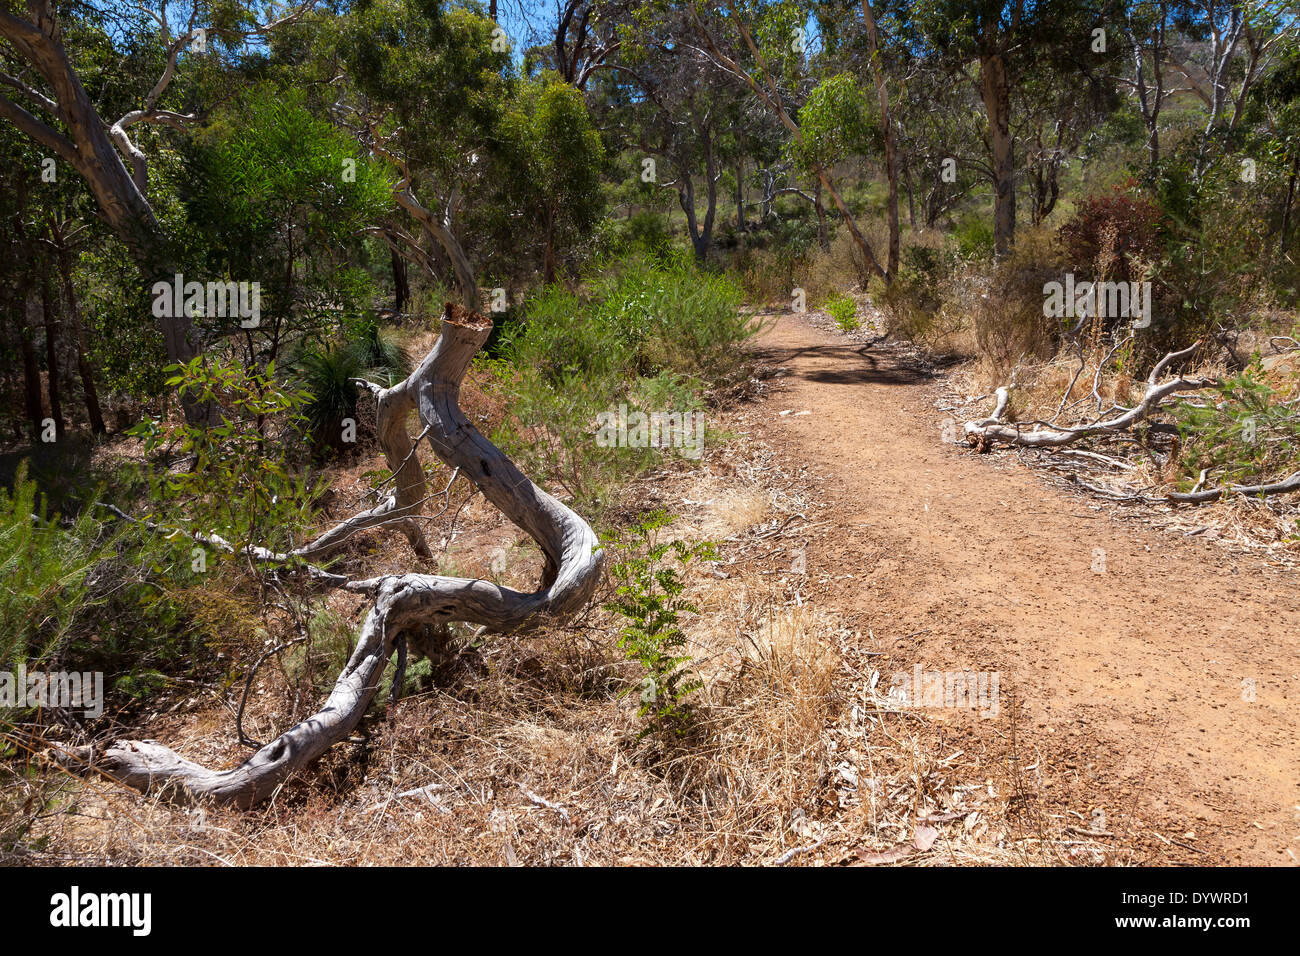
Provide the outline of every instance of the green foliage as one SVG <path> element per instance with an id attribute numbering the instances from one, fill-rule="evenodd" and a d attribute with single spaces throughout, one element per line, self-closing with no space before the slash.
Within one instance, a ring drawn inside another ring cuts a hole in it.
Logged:
<path id="1" fill-rule="evenodd" d="M 586 508 L 608 505 L 614 487 L 629 476 L 643 472 L 670 452 L 661 448 L 602 447 L 596 443 L 597 415 L 614 413 L 624 404 L 629 412 L 690 412 L 700 408 L 703 382 L 724 379 L 744 361 L 737 346 L 756 330 L 755 320 L 739 315 L 740 291 L 731 280 L 699 269 L 687 255 L 664 263 L 627 260 L 609 265 L 606 272 L 593 278 L 589 294 L 583 296 L 559 286 L 549 286 L 525 301 L 525 320 L 504 329 L 496 359 L 487 363 L 506 398 L 510 414 L 494 437 L 530 475 L 558 482 Z"/>
<path id="2" fill-rule="evenodd" d="M 658 511 L 648 514 L 622 534 L 611 536 L 605 542 L 619 551 L 609 570 L 616 585 L 615 598 L 605 606 L 626 620 L 617 642 L 628 658 L 640 664 L 644 673 L 638 684 L 624 693 L 639 693 L 638 716 L 648 721 L 641 735 L 654 732 L 661 736 L 684 735 L 691 727 L 693 714 L 687 698 L 703 685 L 690 669 L 691 658 L 681 653 L 687 639 L 679 624 L 682 613 L 698 613 L 696 606 L 681 597 L 685 587 L 680 572 L 693 560 L 717 560 L 716 546 L 708 542 L 689 545 L 679 540 L 661 541 L 658 533 L 673 520 L 666 512 Z"/>
<path id="3" fill-rule="evenodd" d="M 834 321 L 837 327 L 843 331 L 852 331 L 858 328 L 860 323 L 857 314 L 857 306 L 853 299 L 846 295 L 838 294 L 830 297 L 823 303 L 823 307 Z"/>
<path id="4" fill-rule="evenodd" d="M 361 366 L 370 375 L 384 379 L 386 385 L 392 385 L 404 378 L 411 370 L 410 358 L 401 343 L 400 338 L 395 330 L 369 323 L 363 326 L 359 332 L 348 344 L 354 350 Z"/>
<path id="5" fill-rule="evenodd" d="M 871 153 L 880 134 L 879 123 L 871 111 L 870 103 L 859 80 L 845 72 L 824 81 L 814 89 L 797 115 L 802 136 L 791 142 L 790 149 L 801 168 L 810 171 L 831 166 L 846 159 Z"/>
<path id="6" fill-rule="evenodd" d="M 1156 298 L 1150 350 L 1156 354 L 1224 329 L 1240 329 L 1277 300 L 1293 300 L 1300 273 L 1294 254 L 1278 255 L 1278 243 L 1266 227 L 1276 203 L 1269 196 L 1285 194 L 1288 171 L 1275 167 L 1261 154 L 1256 183 L 1242 183 L 1242 156 L 1226 149 L 1216 153 L 1198 177 L 1193 154 L 1178 153 L 1162 162 L 1156 183 L 1165 251 L 1152 278 Z"/>
<path id="7" fill-rule="evenodd" d="M 667 216 L 662 212 L 651 209 L 642 209 L 627 219 L 605 219 L 601 224 L 602 250 L 614 258 L 629 254 L 637 254 L 656 260 L 664 260 L 668 257 L 673 244 L 674 236 Z"/>
<path id="8" fill-rule="evenodd" d="M 743 295 L 731 277 L 703 270 L 684 254 L 659 264 L 627 259 L 604 274 L 594 283 L 596 311 L 592 319 L 619 341 L 626 365 L 642 375 L 669 369 L 714 377 L 724 375 L 741 361 L 736 346 L 754 334 L 758 325 L 752 318 L 738 314 Z"/>
<path id="9" fill-rule="evenodd" d="M 393 331 L 372 324 L 362 327 L 355 338 L 307 347 L 294 362 L 302 387 L 310 396 L 301 408 L 317 449 L 328 448 L 337 451 L 344 449 L 343 423 L 346 418 L 356 419 L 358 398 L 357 378 L 378 379 L 388 386 L 405 377 L 409 370 L 409 359 Z"/>
<path id="10" fill-rule="evenodd" d="M 958 253 L 962 258 L 973 261 L 986 262 L 992 258 L 994 250 L 994 231 L 991 222 L 985 217 L 970 216 L 960 221 L 953 230 L 952 236 L 956 243 Z"/>
<path id="11" fill-rule="evenodd" d="M 11 493 L 0 489 L 0 669 L 10 670 L 20 662 L 36 668 L 58 656 L 67 641 L 78 614 L 87 610 L 91 571 L 107 552 L 107 541 L 100 524 L 86 511 L 64 526 L 48 515 L 35 483 L 27 477 L 26 463 L 20 464 Z"/>
<path id="12" fill-rule="evenodd" d="M 1175 411 L 1182 443 L 1178 462 L 1182 490 L 1187 490 L 1204 472 L 1208 488 L 1217 485 L 1266 483 L 1291 474 L 1300 458 L 1300 410 L 1284 401 L 1284 396 L 1261 377 L 1261 369 L 1256 365 L 1218 383 L 1214 391 L 1214 400 L 1204 405 L 1186 401 L 1179 404 Z"/>
<path id="13" fill-rule="evenodd" d="M 194 630 L 185 592 L 196 576 L 190 570 L 191 541 L 174 539 L 131 522 L 106 521 L 108 513 L 91 507 L 70 515 L 50 515 L 36 485 L 21 465 L 10 493 L 0 490 L 0 670 L 12 670 L 22 662 L 28 669 L 102 671 L 107 675 L 106 690 L 124 700 L 143 694 L 167 680 L 164 672 L 192 672 L 200 663 L 195 653 L 202 636 Z M 0 716 L 0 723 L 32 718 L 21 708 Z"/>
<path id="14" fill-rule="evenodd" d="M 145 419 L 130 431 L 144 440 L 146 452 L 154 455 L 167 446 L 192 462 L 188 468 L 176 470 L 154 465 L 147 475 L 155 501 L 168 518 L 198 532 L 219 534 L 238 549 L 254 543 L 277 551 L 290 550 L 297 534 L 311 522 L 311 502 L 320 489 L 307 472 L 295 471 L 292 453 L 298 430 L 307 422 L 303 409 L 312 396 L 277 379 L 274 362 L 261 371 L 202 355 L 185 364 L 171 367 L 168 383 L 199 402 L 212 403 L 219 409 L 219 422 L 210 426 L 182 424 L 166 429 L 159 418 Z"/>
<path id="15" fill-rule="evenodd" d="M 217 115 L 203 135 L 204 148 L 196 153 L 186 197 L 192 228 L 189 239 L 206 281 L 224 277 L 261 283 L 261 318 L 255 338 L 267 340 L 265 350 L 272 360 L 284 335 L 327 334 L 357 319 L 371 304 L 374 288 L 368 272 L 354 264 L 362 257 L 361 233 L 390 210 L 392 185 L 384 168 L 366 159 L 348 136 L 308 111 L 300 94 L 255 86 L 235 105 Z M 223 330 L 234 331 L 237 323 L 229 319 Z"/>
<path id="16" fill-rule="evenodd" d="M 364 369 L 356 349 L 330 343 L 324 346 L 308 350 L 296 362 L 304 389 L 312 396 L 304 405 L 306 421 L 318 447 L 327 446 L 337 451 L 343 447 L 342 436 L 344 418 L 355 418 L 359 392 L 352 379 L 361 377 Z"/>
<path id="17" fill-rule="evenodd" d="M 520 227 L 534 231 L 541 243 L 543 263 L 548 270 L 553 268 L 558 248 L 568 246 L 590 231 L 604 207 L 599 176 L 605 156 L 602 141 L 589 115 L 582 93 L 551 72 L 536 80 L 521 84 L 502 118 L 500 131 L 503 153 L 510 161 L 503 166 L 501 205 L 517 213 L 512 224 L 516 242 Z"/>

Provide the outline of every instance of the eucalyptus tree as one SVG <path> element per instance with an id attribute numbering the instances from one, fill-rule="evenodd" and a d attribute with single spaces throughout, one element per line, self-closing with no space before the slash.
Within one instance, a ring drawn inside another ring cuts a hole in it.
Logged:
<path id="1" fill-rule="evenodd" d="M 591 78 L 608 64 L 625 42 L 618 28 L 627 21 L 630 11 L 640 5 L 626 0 L 556 0 L 538 20 L 533 31 L 536 43 L 528 49 L 527 57 L 535 69 L 551 69 L 577 89 L 586 89 Z"/>
<path id="2" fill-rule="evenodd" d="M 1107 56 L 1105 0 L 922 0 L 898 9 L 906 41 L 922 56 L 942 65 L 953 74 L 965 78 L 979 94 L 985 117 L 984 141 L 994 198 L 993 220 L 995 255 L 1006 256 L 1014 245 L 1016 222 L 1016 117 L 1013 112 L 1015 90 L 1038 70 L 1081 62 L 1089 56 Z"/>
<path id="3" fill-rule="evenodd" d="M 636 172 L 648 187 L 672 190 L 683 213 L 693 252 L 699 261 L 705 261 L 712 247 L 723 171 L 738 143 L 730 125 L 742 110 L 738 91 L 682 44 L 693 30 L 687 12 L 666 4 L 644 8 L 622 32 L 623 45 L 601 84 L 622 86 L 621 106 L 610 118 L 622 146 L 634 155 Z M 703 210 L 701 215 L 697 182 L 703 189 Z"/>
<path id="4" fill-rule="evenodd" d="M 890 250 L 895 250 L 898 230 L 895 202 L 886 257 L 883 261 L 864 234 L 825 163 L 861 153 L 866 147 L 866 127 L 881 120 L 866 113 L 867 96 L 855 80 L 832 76 L 813 91 L 807 56 L 808 9 L 792 0 L 770 3 L 759 0 L 727 0 L 726 9 L 717 12 L 693 1 L 688 7 L 695 33 L 684 46 L 721 73 L 741 82 L 772 114 L 786 130 L 792 155 L 800 157 L 837 209 L 861 257 L 864 272 L 891 281 L 896 271 L 890 269 Z M 805 115 L 805 99 L 814 105 Z M 831 137 L 828 145 L 818 141 L 823 137 Z"/>
<path id="5" fill-rule="evenodd" d="M 552 72 L 517 84 L 501 118 L 492 179 L 499 187 L 491 202 L 509 219 L 514 237 L 534 236 L 541 249 L 543 278 L 547 282 L 555 282 L 561 247 L 571 246 L 591 230 L 604 208 L 599 181 L 605 157 L 601 138 L 591 120 L 582 93 Z"/>
<path id="6" fill-rule="evenodd" d="M 478 272 L 468 252 L 463 220 L 468 196 L 493 188 L 488 178 L 489 155 L 497 146 L 501 120 L 514 86 L 510 50 L 498 26 L 475 10 L 461 7 L 446 8 L 439 0 L 360 0 L 325 33 L 326 46 L 337 44 L 342 66 L 332 111 L 336 122 L 351 131 L 371 155 L 389 165 L 396 181 L 392 196 L 409 222 L 384 231 L 396 250 L 422 269 L 431 270 L 429 246 L 433 244 L 450 263 L 462 303 L 470 309 L 479 307 Z"/>
<path id="7" fill-rule="evenodd" d="M 364 258 L 365 231 L 392 207 L 391 186 L 385 167 L 361 154 L 353 138 L 307 110 L 303 95 L 268 84 L 251 85 L 215 113 L 189 163 L 182 192 L 194 238 L 192 255 L 210 276 L 260 275 L 260 313 L 256 325 L 228 318 L 215 331 L 245 340 L 248 362 L 261 366 L 277 360 L 286 341 L 328 337 L 345 324 L 358 325 L 372 298 L 368 275 L 355 264 Z"/>
<path id="8" fill-rule="evenodd" d="M 1032 224 L 1038 226 L 1051 214 L 1059 198 L 1061 172 L 1078 154 L 1086 141 L 1104 141 L 1112 132 L 1106 121 L 1121 108 L 1122 100 L 1118 78 L 1124 61 L 1120 42 L 1109 43 L 1104 50 L 1093 49 L 1101 42 L 1082 49 L 1077 45 L 1063 44 L 1057 54 L 1038 63 L 1012 90 L 1013 133 L 1023 159 Z"/>
<path id="9" fill-rule="evenodd" d="M 900 163 L 900 182 L 907 195 L 910 224 L 914 227 L 935 228 L 942 217 L 961 204 L 979 184 L 992 175 L 983 146 L 980 101 L 963 78 L 955 76 L 918 57 L 909 67 L 896 108 Z"/>
<path id="10" fill-rule="evenodd" d="M 177 263 L 175 237 L 151 197 L 150 170 L 158 150 L 167 142 L 158 133 L 188 134 L 199 120 L 183 79 L 205 58 L 236 58 L 281 26 L 302 16 L 316 0 L 287 5 L 278 2 L 252 4 L 234 0 L 142 3 L 123 10 L 118 4 L 89 2 L 63 8 L 49 0 L 27 0 L 24 10 L 9 0 L 0 13 L 0 116 L 83 179 L 96 201 L 99 214 L 125 246 L 146 286 L 172 274 Z M 92 98 L 86 81 L 100 78 L 103 92 L 120 76 L 123 48 L 154 51 L 157 68 L 150 76 L 131 76 L 139 85 L 134 90 L 114 90 L 115 96 Z M 202 349 L 191 315 L 177 310 L 160 318 L 168 359 L 186 362 Z M 186 415 L 192 420 L 209 418 L 212 409 L 184 400 Z"/>

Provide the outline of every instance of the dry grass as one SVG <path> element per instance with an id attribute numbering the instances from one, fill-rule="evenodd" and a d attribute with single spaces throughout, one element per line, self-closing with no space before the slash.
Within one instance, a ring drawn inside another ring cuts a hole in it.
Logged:
<path id="1" fill-rule="evenodd" d="M 343 865 L 827 864 L 896 861 L 911 865 L 1094 862 L 1110 859 L 1099 843 L 1066 837 L 1062 820 L 1019 820 L 1010 809 L 1026 783 L 943 742 L 944 722 L 964 715 L 900 713 L 884 692 L 874 639 L 800 595 L 800 576 L 790 573 L 787 536 L 815 519 L 816 501 L 773 463 L 771 450 L 747 444 L 743 456 L 734 449 L 711 451 L 703 471 L 654 476 L 629 493 L 642 506 L 666 505 L 681 515 L 671 531 L 678 537 L 721 541 L 721 561 L 691 571 L 687 595 L 701 610 L 686 620 L 688 651 L 705 686 L 696 694 L 697 730 L 679 741 L 641 738 L 635 698 L 623 694 L 639 676 L 616 646 L 617 622 L 603 610 L 529 637 L 497 638 L 442 662 L 391 713 L 373 712 L 351 742 L 333 748 L 311 771 L 257 810 L 176 809 L 101 782 L 75 780 L 48 769 L 7 779 L 1 820 L 31 823 L 31 831 L 0 842 L 0 851 L 10 863 L 168 865 L 338 864 Z M 228 695 L 209 687 L 124 731 L 180 744 L 186 755 L 215 766 L 232 765 L 247 753 L 235 744 Z M 289 671 L 268 665 L 260 675 L 247 723 L 264 734 L 286 725 L 295 688 Z M 477 507 L 463 510 L 458 521 L 484 547 L 505 525 Z M 536 555 L 513 548 L 505 580 L 528 579 Z M 333 610 L 345 622 L 355 610 L 344 596 Z M 456 560 L 474 561 L 475 548 L 467 543 Z"/>

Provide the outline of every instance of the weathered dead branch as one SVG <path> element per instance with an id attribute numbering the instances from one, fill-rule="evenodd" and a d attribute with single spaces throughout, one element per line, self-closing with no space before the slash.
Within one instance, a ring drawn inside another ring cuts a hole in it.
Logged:
<path id="1" fill-rule="evenodd" d="M 1060 426 L 1045 422 L 1021 422 L 1007 423 L 1003 421 L 1009 400 L 1009 389 L 1004 386 L 996 390 L 997 404 L 992 415 L 984 420 L 967 422 L 964 428 L 968 443 L 986 447 L 993 442 L 1002 442 L 1013 446 L 1036 447 L 1053 447 L 1065 445 L 1095 435 L 1125 431 L 1157 410 L 1165 399 L 1178 393 L 1206 388 L 1217 383 L 1215 378 L 1192 378 L 1180 376 L 1160 381 L 1160 376 L 1168 365 L 1192 356 L 1201 343 L 1197 343 L 1186 349 L 1167 354 L 1152 370 L 1148 378 L 1146 391 L 1137 406 L 1125 409 L 1115 405 L 1109 411 L 1112 417 L 1074 426 Z"/>
<path id="2" fill-rule="evenodd" d="M 1197 490 L 1190 492 L 1172 492 L 1167 495 L 1169 501 L 1184 503 L 1207 503 L 1216 501 L 1227 495 L 1257 496 L 1261 497 L 1300 491 L 1300 470 L 1284 479 L 1276 482 L 1247 485 L 1230 484 L 1225 487 Z"/>
<path id="3" fill-rule="evenodd" d="M 493 504 L 537 542 L 546 556 L 540 589 L 531 593 L 516 592 L 488 581 L 419 574 L 387 575 L 365 581 L 347 581 L 339 586 L 376 595 L 353 652 L 322 708 L 261 748 L 240 765 L 224 771 L 210 770 L 153 741 L 121 741 L 101 751 L 86 746 L 57 756 L 64 765 L 99 772 L 136 789 L 179 802 L 206 800 L 248 807 L 267 799 L 291 776 L 350 734 L 361 720 L 379 686 L 384 667 L 399 640 L 428 626 L 465 621 L 496 632 L 518 629 L 545 616 L 566 616 L 586 604 L 598 580 L 602 554 L 595 533 L 581 517 L 528 479 L 518 468 L 467 421 L 458 404 L 460 385 L 469 364 L 491 330 L 491 321 L 458 305 L 448 304 L 440 336 L 430 353 L 406 381 L 380 392 L 380 428 L 390 465 L 401 476 L 385 525 L 411 493 L 422 500 L 423 474 L 403 425 L 410 409 L 417 409 L 431 448 L 442 461 L 466 474 Z M 320 538 L 310 548 L 321 550 Z"/>
<path id="4" fill-rule="evenodd" d="M 414 518 L 426 496 L 426 484 L 423 469 L 416 453 L 416 447 L 407 430 L 406 421 L 416 404 L 412 386 L 415 375 L 388 389 L 358 379 L 359 384 L 376 394 L 380 443 L 394 483 L 394 490 L 377 506 L 347 519 L 293 552 L 299 557 L 314 557 L 332 552 L 359 530 L 390 525 L 403 532 L 417 555 L 424 558 L 432 556 L 418 522 Z M 420 437 L 428 432 L 427 425 Z"/>

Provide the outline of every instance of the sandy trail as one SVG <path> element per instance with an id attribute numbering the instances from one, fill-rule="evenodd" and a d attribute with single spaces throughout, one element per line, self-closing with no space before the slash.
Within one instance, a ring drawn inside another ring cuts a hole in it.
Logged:
<path id="1" fill-rule="evenodd" d="M 984 457 L 940 441 L 941 412 L 934 408 L 931 384 L 891 353 L 866 348 L 786 314 L 757 341 L 763 360 L 790 370 L 759 409 L 761 434 L 795 465 L 806 464 L 825 478 L 816 487 L 829 523 L 807 543 L 808 577 L 833 576 L 819 598 L 855 615 L 890 652 L 890 666 L 999 671 L 1004 705 L 996 720 L 943 716 L 947 737 L 1001 761 L 1011 760 L 1008 699 L 1019 700 L 1015 752 L 1045 806 L 1089 816 L 1100 809 L 1117 842 L 1146 862 L 1296 864 L 1300 856 L 1300 595 L 1297 576 L 1216 547 L 1113 519 L 1092 499 L 1051 489 L 1007 456 Z"/>

